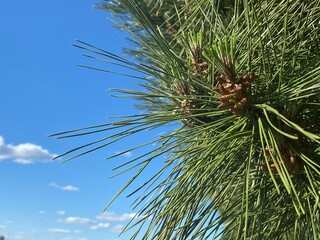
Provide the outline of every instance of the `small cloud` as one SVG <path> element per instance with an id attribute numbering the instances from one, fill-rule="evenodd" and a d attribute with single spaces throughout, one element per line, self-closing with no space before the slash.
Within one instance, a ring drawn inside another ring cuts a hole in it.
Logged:
<path id="1" fill-rule="evenodd" d="M 99 223 L 99 224 L 91 226 L 90 228 L 93 230 L 102 229 L 107 228 L 111 225 L 108 223 Z"/>
<path id="2" fill-rule="evenodd" d="M 42 215 L 45 214 L 46 214 L 46 212 L 42 210 L 41 209 L 38 213 Z"/>
<path id="3" fill-rule="evenodd" d="M 127 152 L 121 155 L 125 156 L 124 157 L 130 158 L 134 155 L 133 154 L 130 150 L 129 152 Z"/>
<path id="4" fill-rule="evenodd" d="M 27 159 L 23 159 L 19 158 L 17 159 L 13 159 L 13 162 L 24 165 L 32 164 L 35 162 L 33 160 Z"/>
<path id="5" fill-rule="evenodd" d="M 23 165 L 39 162 L 43 163 L 50 162 L 52 161 L 50 160 L 58 155 L 56 154 L 50 153 L 49 151 L 45 149 L 38 145 L 30 143 L 24 143 L 16 145 L 8 144 L 5 143 L 4 139 L 1 135 L 0 138 L 0 161 L 7 160 L 9 159 L 16 163 L 21 164 L 25 164 Z"/>
<path id="6" fill-rule="evenodd" d="M 5 225 L 1 225 L 0 223 L 0 229 L 4 229 L 8 227 Z"/>
<path id="7" fill-rule="evenodd" d="M 78 191 L 79 189 L 80 188 L 71 185 L 63 186 L 57 184 L 53 182 L 48 185 L 51 187 L 57 188 L 64 191 Z"/>
<path id="8" fill-rule="evenodd" d="M 70 233 L 70 230 L 66 229 L 61 229 L 55 228 L 57 229 L 48 229 L 49 232 L 56 233 Z"/>
<path id="9" fill-rule="evenodd" d="M 65 211 L 61 210 L 57 211 L 56 210 L 56 214 L 61 215 L 65 215 L 67 213 Z"/>
<path id="10" fill-rule="evenodd" d="M 110 221 L 127 221 L 132 219 L 136 217 L 136 213 L 128 213 L 120 214 L 120 215 L 113 212 L 104 212 L 97 216 L 97 219 L 101 220 Z"/>
<path id="11" fill-rule="evenodd" d="M 112 232 L 116 232 L 119 233 L 124 229 L 124 226 L 120 224 L 117 225 L 112 228 Z"/>
<path id="12" fill-rule="evenodd" d="M 25 233 L 23 232 L 15 232 L 9 235 L 6 235 L 6 238 L 16 240 L 23 240 L 27 239 L 27 237 Z"/>
<path id="13" fill-rule="evenodd" d="M 61 189 L 65 191 L 77 191 L 80 189 L 77 187 L 75 187 L 71 185 L 66 185 L 68 186 L 63 186 Z"/>
<path id="14" fill-rule="evenodd" d="M 122 156 L 127 158 L 131 158 L 133 155 L 134 154 L 130 151 L 126 152 L 118 156 Z M 116 152 L 116 154 L 122 153 L 120 152 Z"/>
<path id="15" fill-rule="evenodd" d="M 168 133 L 166 132 L 161 132 L 156 135 L 158 136 L 163 136 Z"/>
<path id="16" fill-rule="evenodd" d="M 65 219 L 61 219 L 57 221 L 59 222 L 68 224 L 81 225 L 86 225 L 91 223 L 91 220 L 87 218 L 75 217 L 69 217 Z"/>

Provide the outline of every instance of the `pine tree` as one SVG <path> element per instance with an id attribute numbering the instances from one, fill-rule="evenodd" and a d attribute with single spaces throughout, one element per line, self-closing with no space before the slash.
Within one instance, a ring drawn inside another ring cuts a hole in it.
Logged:
<path id="1" fill-rule="evenodd" d="M 110 0 L 100 4 L 99 8 L 113 13 L 120 27 L 132 35 L 132 48 L 126 51 L 137 58 L 132 62 L 102 49 L 80 41 L 77 46 L 89 52 L 98 59 L 106 58 L 143 74 L 143 91 L 118 90 L 140 101 L 140 106 L 147 111 L 143 114 L 129 116 L 122 120 L 82 129 L 59 133 L 54 136 L 63 137 L 83 135 L 120 128 L 119 133 L 110 135 L 105 138 L 67 152 L 62 156 L 89 148 L 69 158 L 74 158 L 106 146 L 127 136 L 175 122 L 180 122 L 177 128 L 153 141 L 139 147 L 156 144 L 151 151 L 120 167 L 137 168 L 137 172 L 119 194 L 157 157 L 167 155 L 166 164 L 134 192 L 141 192 L 135 203 L 141 219 L 128 227 L 136 229 L 133 239 L 137 236 L 143 224 L 149 225 L 142 239 L 320 239 L 320 120 L 320 28 L 320 1 L 310 0 L 166 0 Z"/>

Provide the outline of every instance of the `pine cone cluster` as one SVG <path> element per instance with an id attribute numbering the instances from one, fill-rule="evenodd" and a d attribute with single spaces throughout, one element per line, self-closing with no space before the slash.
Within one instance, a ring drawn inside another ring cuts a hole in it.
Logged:
<path id="1" fill-rule="evenodd" d="M 229 109 L 234 114 L 238 116 L 243 116 L 246 112 L 245 108 L 248 104 L 249 100 L 249 96 L 247 90 L 251 85 L 254 80 L 254 73 L 250 72 L 249 74 L 245 74 L 241 77 L 234 81 L 225 75 L 221 75 L 216 78 L 218 82 L 218 86 L 213 89 L 216 92 L 220 94 L 219 99 L 222 102 L 218 106 L 219 109 Z"/>
<path id="2" fill-rule="evenodd" d="M 194 77 L 199 78 L 202 76 L 207 76 L 208 72 L 208 62 L 203 59 L 202 50 L 200 46 L 199 45 L 195 45 L 190 51 L 191 59 L 192 59 L 191 68 L 194 70 L 193 75 Z"/>
<path id="3" fill-rule="evenodd" d="M 181 106 L 180 111 L 185 113 L 186 114 L 190 115 L 192 114 L 191 109 L 194 108 L 195 108 L 195 106 L 192 101 L 193 100 L 186 99 L 184 100 L 180 103 Z"/>
<path id="4" fill-rule="evenodd" d="M 192 71 L 193 69 L 192 75 L 197 78 L 202 78 L 208 76 L 208 70 L 209 66 L 207 61 L 205 61 L 202 52 L 200 45 L 195 44 L 190 50 L 191 66 Z M 181 100 L 183 101 L 178 100 L 179 107 L 173 111 L 173 114 L 179 114 L 183 113 L 184 115 L 189 116 L 196 113 L 196 104 L 194 100 L 188 99 Z M 195 86 L 191 87 L 190 82 L 186 81 L 187 82 L 181 82 L 174 85 L 173 92 L 181 96 L 187 97 L 191 95 L 199 95 L 198 89 Z M 195 125 L 196 121 L 190 118 L 186 118 L 181 121 L 188 126 L 191 127 Z"/>
<path id="5" fill-rule="evenodd" d="M 279 148 L 281 159 L 281 164 L 287 169 L 290 174 L 297 174 L 302 172 L 304 168 L 303 160 L 295 153 L 294 149 L 296 149 L 305 156 L 310 157 L 315 149 L 301 134 L 292 128 L 285 124 L 280 125 L 281 130 L 289 134 L 297 137 L 297 139 L 281 139 L 277 140 Z M 292 115 L 286 111 L 284 111 L 284 116 L 303 128 L 307 128 L 309 125 L 305 119 L 301 119 L 297 118 L 297 112 Z M 277 173 L 276 167 L 271 158 L 271 155 L 274 155 L 274 150 L 272 149 L 265 148 L 263 152 L 267 159 L 269 158 L 268 162 L 272 173 Z M 266 162 L 264 162 L 261 167 L 262 171 L 267 171 Z"/>
<path id="6" fill-rule="evenodd" d="M 173 110 L 172 114 L 180 114 L 182 113 L 187 116 L 189 115 L 191 116 L 193 112 L 192 108 L 193 110 L 196 107 L 192 100 L 186 99 L 185 99 L 180 102 L 180 108 Z M 196 122 L 190 118 L 185 118 L 181 120 L 183 123 L 189 127 L 195 126 Z"/>
<path id="7" fill-rule="evenodd" d="M 281 159 L 281 164 L 287 169 L 290 174 L 296 174 L 300 173 L 303 169 L 303 161 L 295 154 L 293 150 L 288 147 L 283 147 L 280 149 Z M 272 173 L 276 174 L 277 172 L 276 164 L 272 161 L 271 155 L 274 155 L 274 150 L 271 148 L 265 148 L 263 152 L 264 152 L 266 157 L 269 158 L 268 162 Z M 266 162 L 264 162 L 261 167 L 261 170 L 266 172 L 267 171 L 268 171 Z"/>
<path id="8" fill-rule="evenodd" d="M 185 82 L 183 83 L 179 83 L 175 84 L 173 89 L 171 89 L 174 93 L 180 96 L 186 97 L 186 99 L 181 100 L 183 101 L 177 99 L 176 101 L 179 106 L 178 108 L 174 109 L 172 113 L 175 114 L 182 114 L 188 116 L 188 115 L 192 115 L 193 111 L 192 109 L 196 108 L 195 104 L 194 103 L 191 99 L 187 99 L 187 96 L 190 95 L 190 90 L 188 85 L 189 84 Z M 187 118 L 183 119 L 182 118 L 182 122 L 190 127 L 195 124 L 194 120 Z"/>

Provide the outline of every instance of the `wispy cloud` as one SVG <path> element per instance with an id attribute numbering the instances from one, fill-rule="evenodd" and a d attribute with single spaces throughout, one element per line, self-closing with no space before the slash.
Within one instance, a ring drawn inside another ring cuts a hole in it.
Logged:
<path id="1" fill-rule="evenodd" d="M 8 144 L 5 143 L 4 139 L 1 135 L 0 138 L 0 161 L 7 160 L 11 160 L 19 164 L 30 164 L 38 162 L 44 163 L 46 162 L 50 162 L 53 157 L 57 156 L 57 154 L 50 153 L 49 151 L 45 149 L 38 145 L 30 143 L 24 143 L 16 145 Z"/>
<path id="2" fill-rule="evenodd" d="M 117 225 L 112 228 L 113 233 L 114 232 L 120 233 L 124 228 L 124 226 L 120 224 Z"/>
<path id="3" fill-rule="evenodd" d="M 163 136 L 168 133 L 164 131 L 165 132 L 161 132 L 156 135 L 158 136 Z"/>
<path id="4" fill-rule="evenodd" d="M 53 182 L 48 185 L 51 187 L 57 188 L 64 191 L 78 191 L 79 189 L 80 188 L 70 185 L 62 186 L 57 184 Z"/>
<path id="5" fill-rule="evenodd" d="M 63 223 L 69 224 L 80 225 L 87 225 L 91 223 L 92 222 L 89 218 L 73 217 L 69 217 L 67 218 L 58 220 L 58 222 Z"/>
<path id="6" fill-rule="evenodd" d="M 63 210 L 58 210 L 60 211 L 56 211 L 56 214 L 61 215 L 65 215 L 67 213 Z"/>
<path id="7" fill-rule="evenodd" d="M 90 227 L 92 230 L 102 229 L 109 228 L 110 227 L 110 223 L 99 223 Z"/>
<path id="8" fill-rule="evenodd" d="M 136 213 L 131 213 L 117 214 L 113 212 L 104 212 L 97 216 L 97 219 L 107 221 L 127 221 L 133 219 L 136 215 Z"/>
<path id="9" fill-rule="evenodd" d="M 113 212 L 105 212 L 98 215 L 93 218 L 81 217 L 71 216 L 64 218 L 58 219 L 57 222 L 60 223 L 77 226 L 77 227 L 81 227 L 82 231 L 84 229 L 90 229 L 94 231 L 101 230 L 105 230 L 110 232 L 119 233 L 124 229 L 125 222 L 127 222 L 133 219 L 133 218 L 137 219 L 141 218 L 136 216 L 136 213 L 126 213 L 120 214 Z M 80 233 L 80 231 L 77 230 L 75 231 L 70 231 L 72 232 L 70 233 L 77 233 L 77 231 Z M 55 213 L 60 212 L 59 210 Z M 65 211 L 60 211 L 63 212 Z"/>
<path id="10" fill-rule="evenodd" d="M 27 237 L 26 233 L 22 232 L 16 232 L 6 235 L 6 238 L 16 240 L 23 240 L 27 239 Z"/>
<path id="11" fill-rule="evenodd" d="M 130 158 L 134 155 L 133 154 L 131 151 L 127 151 L 129 152 L 126 152 L 120 155 L 121 156 L 128 158 Z M 120 154 L 122 152 L 119 151 L 117 152 L 116 153 L 116 154 Z"/>
<path id="12" fill-rule="evenodd" d="M 63 229 L 56 228 L 52 229 L 48 229 L 49 232 L 56 233 L 70 233 L 70 230 L 68 229 Z"/>

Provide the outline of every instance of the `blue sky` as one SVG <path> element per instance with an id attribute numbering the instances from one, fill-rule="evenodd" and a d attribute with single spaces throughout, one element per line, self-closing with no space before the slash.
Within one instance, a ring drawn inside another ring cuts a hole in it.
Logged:
<path id="1" fill-rule="evenodd" d="M 118 233 L 134 213 L 130 206 L 132 201 L 122 197 L 105 212 L 103 210 L 106 204 L 126 181 L 130 174 L 116 179 L 107 179 L 112 173 L 111 169 L 117 165 L 117 161 L 105 161 L 106 157 L 132 146 L 132 138 L 100 151 L 63 164 L 50 160 L 56 155 L 88 141 L 90 137 L 82 139 L 56 140 L 46 136 L 60 131 L 98 124 L 106 122 L 107 116 L 130 114 L 137 112 L 133 107 L 133 102 L 112 97 L 105 89 L 112 88 L 133 88 L 135 80 L 77 67 L 76 64 L 87 63 L 95 67 L 95 63 L 81 56 L 81 50 L 71 46 L 78 39 L 104 48 L 120 55 L 122 47 L 126 46 L 126 34 L 114 28 L 108 19 L 109 15 L 94 8 L 92 5 L 100 1 L 58 0 L 36 0 L 28 1 L 0 1 L 0 54 L 1 58 L 0 85 L 0 197 L 0 235 L 4 235 L 7 240 L 101 240 L 118 239 Z M 128 160 L 139 153 L 131 152 L 118 158 L 122 160 Z M 128 235 L 124 235 L 121 239 L 128 239 Z"/>

